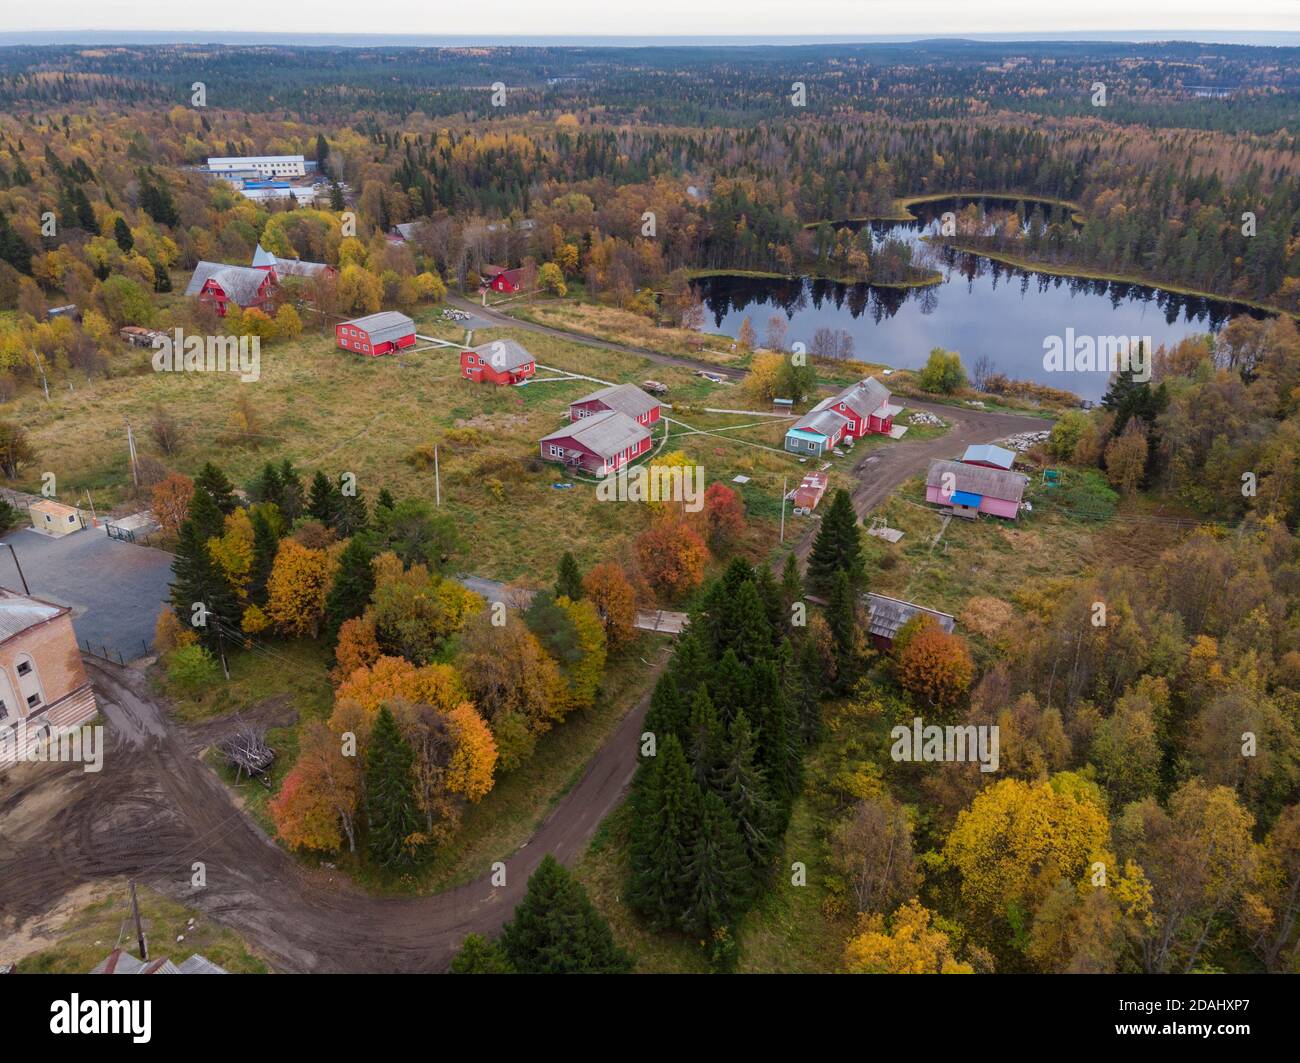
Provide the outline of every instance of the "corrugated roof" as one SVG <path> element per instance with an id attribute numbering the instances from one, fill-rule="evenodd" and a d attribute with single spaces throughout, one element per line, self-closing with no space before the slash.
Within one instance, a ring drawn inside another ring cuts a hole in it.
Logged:
<path id="1" fill-rule="evenodd" d="M 197 296 L 210 278 L 219 284 L 228 297 L 241 306 L 249 305 L 256 300 L 258 291 L 266 276 L 265 271 L 248 266 L 238 266 L 205 261 L 200 261 L 196 267 L 185 292 L 186 296 Z"/>
<path id="2" fill-rule="evenodd" d="M 951 633 L 954 629 L 956 621 L 953 616 L 909 602 L 870 592 L 867 596 L 871 634 L 892 640 L 902 626 L 918 614 L 925 614 L 933 618 L 944 631 Z"/>
<path id="3" fill-rule="evenodd" d="M 563 439 L 574 440 L 603 458 L 610 459 L 624 450 L 638 445 L 651 434 L 647 429 L 632 418 L 618 411 L 610 410 L 574 422 L 543 437 L 540 442 L 557 441 Z"/>
<path id="4" fill-rule="evenodd" d="M 503 339 L 484 343 L 468 349 L 479 356 L 494 369 L 501 371 L 510 371 L 535 361 L 534 357 L 523 345 L 512 339 Z"/>
<path id="5" fill-rule="evenodd" d="M 948 482 L 953 491 L 968 492 L 1007 501 L 1020 502 L 1028 479 L 1023 474 L 953 461 L 936 459 L 931 462 L 927 473 L 926 482 L 927 487 L 938 487 L 942 489 L 945 485 L 945 474 L 952 474 L 952 480 Z"/>
<path id="6" fill-rule="evenodd" d="M 968 446 L 962 458 L 962 462 L 986 462 L 1008 471 L 1012 468 L 1015 456 L 1013 451 L 991 444 L 973 444 Z"/>
<path id="7" fill-rule="evenodd" d="M 599 401 L 611 409 L 621 412 L 635 419 L 648 413 L 660 406 L 659 402 L 635 385 L 625 383 L 604 388 L 572 401 L 571 406 L 594 401 Z"/>
<path id="8" fill-rule="evenodd" d="M 873 377 L 869 377 L 845 389 L 834 398 L 836 404 L 842 402 L 852 409 L 860 416 L 868 416 L 890 401 L 891 392 Z"/>
<path id="9" fill-rule="evenodd" d="M 347 321 L 342 324 L 360 329 L 368 334 L 372 345 L 395 340 L 414 333 L 414 321 L 406 315 L 395 311 L 382 311 L 360 318 Z"/>
<path id="10" fill-rule="evenodd" d="M 214 964 L 201 954 L 194 954 L 179 965 L 168 959 L 141 960 L 121 949 L 115 949 L 93 969 L 90 974 L 128 975 L 135 974 L 228 974 L 226 970 Z"/>
<path id="11" fill-rule="evenodd" d="M 836 399 L 831 399 L 815 408 L 795 423 L 791 430 L 799 430 L 815 432 L 824 436 L 829 437 L 849 423 L 849 419 L 835 410 L 824 408 Z"/>
<path id="12" fill-rule="evenodd" d="M 0 643 L 18 635 L 29 629 L 69 611 L 67 608 L 0 588 Z"/>

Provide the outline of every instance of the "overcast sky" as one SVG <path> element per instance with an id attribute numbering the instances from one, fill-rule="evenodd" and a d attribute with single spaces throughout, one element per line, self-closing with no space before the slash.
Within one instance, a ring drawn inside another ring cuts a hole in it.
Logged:
<path id="1" fill-rule="evenodd" d="M 1222 30 L 1227 31 L 1300 30 L 1300 0 L 1077 0 L 1073 3 L 1050 0 L 716 0 L 654 0 L 650 3 L 613 3 L 607 0 L 498 0 L 476 3 L 417 0 L 312 0 L 284 3 L 262 0 L 222 0 L 217 4 L 187 4 L 172 0 L 64 0 L 46 5 L 7 0 L 0 7 L 0 31 L 59 30 L 246 31 L 361 34 L 478 35 L 633 35 L 674 36 L 779 34 L 784 35 L 914 34 L 932 36 L 971 33 L 1050 33 L 1098 31 Z"/>

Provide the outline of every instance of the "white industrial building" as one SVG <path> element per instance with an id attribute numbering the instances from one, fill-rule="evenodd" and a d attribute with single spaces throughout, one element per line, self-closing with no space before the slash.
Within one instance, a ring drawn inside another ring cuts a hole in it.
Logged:
<path id="1" fill-rule="evenodd" d="M 302 177 L 306 174 L 305 156 L 299 155 L 250 157 L 208 157 L 208 169 L 210 173 L 220 176 L 242 176 L 248 171 L 254 171 L 262 177 L 275 178 Z"/>

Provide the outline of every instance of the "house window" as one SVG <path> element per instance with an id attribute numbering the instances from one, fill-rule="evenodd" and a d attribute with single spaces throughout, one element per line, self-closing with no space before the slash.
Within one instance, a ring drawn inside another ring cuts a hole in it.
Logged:
<path id="1" fill-rule="evenodd" d="M 564 453 L 564 449 L 563 446 L 556 444 L 549 444 L 549 452 L 552 457 L 563 457 Z"/>
<path id="2" fill-rule="evenodd" d="M 33 693 L 27 697 L 26 702 L 30 709 L 38 706 L 41 702 L 41 697 L 39 693 Z"/>
<path id="3" fill-rule="evenodd" d="M 17 674 L 21 676 L 28 675 L 31 671 L 31 662 L 28 660 L 22 660 L 17 667 Z"/>
<path id="4" fill-rule="evenodd" d="M 75 516 L 73 515 L 69 515 L 68 518 L 68 523 L 75 523 Z"/>
<path id="5" fill-rule="evenodd" d="M 7 706 L 4 701 L 0 698 L 0 720 L 7 718 L 8 714 Z"/>

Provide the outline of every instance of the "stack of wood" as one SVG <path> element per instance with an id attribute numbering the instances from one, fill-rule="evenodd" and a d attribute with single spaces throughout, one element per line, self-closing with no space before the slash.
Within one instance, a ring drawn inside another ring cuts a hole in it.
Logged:
<path id="1" fill-rule="evenodd" d="M 241 722 L 236 730 L 219 741 L 217 745 L 227 764 L 235 770 L 237 781 L 243 773 L 250 778 L 263 776 L 275 760 L 275 751 L 266 743 L 264 730 L 254 728 Z"/>

